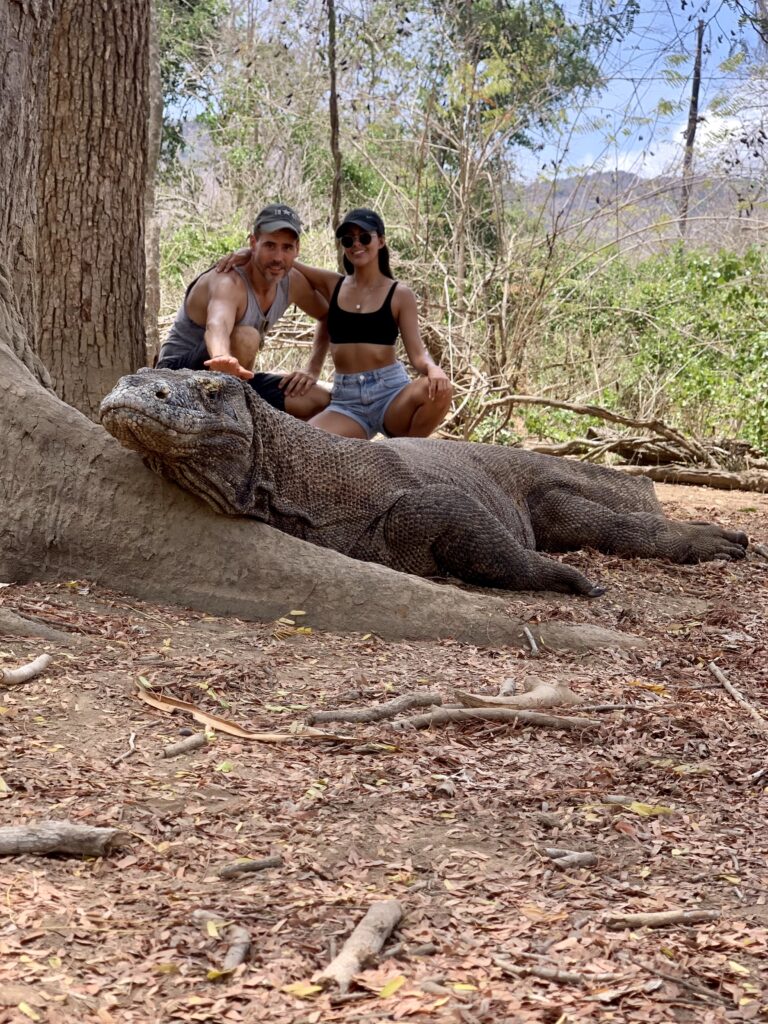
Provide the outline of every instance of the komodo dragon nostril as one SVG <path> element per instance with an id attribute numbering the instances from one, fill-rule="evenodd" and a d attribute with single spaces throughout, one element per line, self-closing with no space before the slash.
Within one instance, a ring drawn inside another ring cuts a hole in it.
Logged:
<path id="1" fill-rule="evenodd" d="M 156 397 L 163 399 L 169 397 L 170 393 L 170 388 L 166 383 L 158 384 L 155 390 Z"/>

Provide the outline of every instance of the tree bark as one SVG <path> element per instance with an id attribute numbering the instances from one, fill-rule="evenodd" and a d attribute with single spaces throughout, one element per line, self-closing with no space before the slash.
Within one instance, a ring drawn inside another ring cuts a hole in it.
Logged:
<path id="1" fill-rule="evenodd" d="M 156 209 L 156 185 L 162 138 L 163 104 L 156 4 L 152 3 L 150 12 L 148 85 L 149 91 L 148 156 L 147 162 L 144 204 L 146 229 L 145 233 L 146 289 L 144 316 L 145 338 L 145 360 L 148 365 L 153 365 L 155 357 L 159 354 L 160 342 L 158 323 L 161 301 L 160 274 L 160 222 Z"/>
<path id="2" fill-rule="evenodd" d="M 100 402 L 119 377 L 145 364 L 143 317 L 144 295 L 143 208 L 147 167 L 149 2 L 105 3 L 101 0 L 56 0 L 57 18 L 49 40 L 50 54 L 37 140 L 41 150 L 37 181 L 37 353 L 50 372 L 60 398 L 95 419 Z"/>

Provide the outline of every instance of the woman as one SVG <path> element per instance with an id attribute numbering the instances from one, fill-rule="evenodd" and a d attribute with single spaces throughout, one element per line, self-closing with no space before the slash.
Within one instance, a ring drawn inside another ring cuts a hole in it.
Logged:
<path id="1" fill-rule="evenodd" d="M 426 437 L 434 431 L 448 411 L 452 396 L 452 385 L 443 370 L 435 364 L 420 338 L 415 293 L 392 277 L 383 219 L 371 209 L 359 208 L 348 212 L 335 232 L 344 249 L 346 276 L 294 262 L 294 266 L 329 303 L 327 322 L 320 322 L 306 371 L 294 375 L 309 384 L 319 378 L 329 343 L 335 371 L 330 405 L 308 421 L 313 425 L 341 436 L 369 439 L 380 432 L 390 436 Z M 398 333 L 402 338 L 408 359 L 421 376 L 412 382 L 402 362 L 398 361 L 395 347 Z M 228 263 L 219 263 L 219 269 L 230 268 L 237 257 L 232 257 Z"/>

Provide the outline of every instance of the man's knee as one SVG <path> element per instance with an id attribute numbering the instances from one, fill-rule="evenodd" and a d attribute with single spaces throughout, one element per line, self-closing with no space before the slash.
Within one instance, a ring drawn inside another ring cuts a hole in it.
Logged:
<path id="1" fill-rule="evenodd" d="M 255 327 L 240 325 L 234 328 L 230 337 L 230 346 L 232 354 L 236 356 L 242 365 L 250 367 L 256 359 L 262 341 L 260 333 Z"/>
<path id="2" fill-rule="evenodd" d="M 327 389 L 315 384 L 305 395 L 298 397 L 285 396 L 285 411 L 297 418 L 307 420 L 323 411 L 330 404 L 331 394 Z"/>

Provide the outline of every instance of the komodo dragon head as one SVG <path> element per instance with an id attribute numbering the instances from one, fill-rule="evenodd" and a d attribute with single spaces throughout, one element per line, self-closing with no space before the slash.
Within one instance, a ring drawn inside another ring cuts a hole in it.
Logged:
<path id="1" fill-rule="evenodd" d="M 254 450 L 254 421 L 249 402 L 251 396 L 240 380 L 228 375 L 199 371 L 141 370 L 135 374 L 123 377 L 101 403 L 100 413 L 103 426 L 124 446 L 140 453 L 150 468 L 194 491 L 220 511 L 232 513 L 234 499 L 244 480 L 250 480 Z"/>

